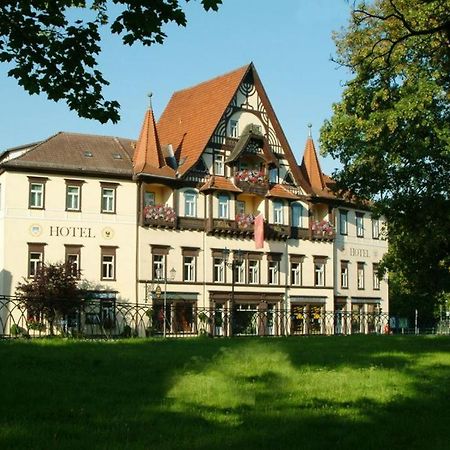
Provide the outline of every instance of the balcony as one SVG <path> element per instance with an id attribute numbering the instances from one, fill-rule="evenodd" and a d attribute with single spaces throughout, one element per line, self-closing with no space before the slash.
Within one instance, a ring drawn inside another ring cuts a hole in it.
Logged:
<path id="1" fill-rule="evenodd" d="M 244 192 L 242 193 L 253 194 L 260 196 L 265 196 L 269 189 L 269 184 L 266 176 L 263 171 L 257 170 L 246 169 L 235 172 L 234 177 L 234 184 Z"/>
<path id="2" fill-rule="evenodd" d="M 316 221 L 312 222 L 311 227 L 311 238 L 314 240 L 332 241 L 335 237 L 336 233 L 333 225 L 329 221 L 323 220 L 321 221 Z"/>
<path id="3" fill-rule="evenodd" d="M 291 238 L 294 239 L 302 239 L 306 240 L 310 239 L 311 233 L 309 228 L 305 228 L 293 227 L 291 229 Z"/>
<path id="4" fill-rule="evenodd" d="M 291 227 L 287 225 L 267 223 L 266 222 L 264 231 L 265 239 L 281 240 L 285 240 L 291 237 Z"/>
<path id="5" fill-rule="evenodd" d="M 210 220 L 208 224 L 207 231 L 210 233 L 222 235 L 238 235 L 246 237 L 252 237 L 254 230 L 254 216 L 251 214 L 239 214 L 236 216 L 236 220 L 220 219 L 214 219 Z"/>
<path id="6" fill-rule="evenodd" d="M 177 224 L 177 217 L 174 210 L 170 206 L 164 205 L 148 205 L 144 207 L 143 214 L 143 219 L 144 225 L 159 228 L 176 228 Z"/>

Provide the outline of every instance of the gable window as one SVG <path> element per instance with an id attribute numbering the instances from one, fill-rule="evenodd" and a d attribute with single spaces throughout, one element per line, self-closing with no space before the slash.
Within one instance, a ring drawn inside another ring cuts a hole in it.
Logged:
<path id="1" fill-rule="evenodd" d="M 364 237 L 364 214 L 362 213 L 356 212 L 356 233 L 357 237 Z"/>
<path id="2" fill-rule="evenodd" d="M 326 259 L 324 258 L 315 258 L 314 261 L 314 286 L 318 287 L 322 287 L 325 286 L 325 267 Z"/>
<path id="3" fill-rule="evenodd" d="M 291 209 L 291 223 L 292 227 L 304 228 L 303 227 L 304 206 L 300 203 L 293 203 Z"/>
<path id="4" fill-rule="evenodd" d="M 197 257 L 199 253 L 199 248 L 182 247 L 183 261 L 183 281 L 188 282 L 196 282 L 196 267 Z"/>
<path id="5" fill-rule="evenodd" d="M 80 278 L 81 268 L 80 270 L 81 250 L 81 245 L 65 245 L 65 261 L 67 265 L 72 276 L 76 278 Z"/>
<path id="6" fill-rule="evenodd" d="M 339 226 L 340 234 L 343 235 L 347 235 L 348 233 L 348 211 L 342 210 L 340 210 L 339 213 Z"/>
<path id="7" fill-rule="evenodd" d="M 195 191 L 189 190 L 184 192 L 184 204 L 185 216 L 188 217 L 196 217 L 197 213 L 197 194 Z"/>
<path id="8" fill-rule="evenodd" d="M 28 243 L 28 278 L 34 278 L 36 275 L 44 260 L 44 246 L 47 244 L 41 243 Z"/>
<path id="9" fill-rule="evenodd" d="M 107 246 L 101 246 L 101 280 L 108 280 L 112 281 L 116 279 L 116 251 L 117 247 Z"/>
<path id="10" fill-rule="evenodd" d="M 220 194 L 218 198 L 219 202 L 219 218 L 224 219 L 228 219 L 229 217 L 229 196 L 225 194 Z"/>
<path id="11" fill-rule="evenodd" d="M 378 263 L 374 263 L 373 266 L 373 289 L 375 290 L 379 290 L 380 288 L 380 280 L 378 274 L 379 276 L 379 265 Z"/>
<path id="12" fill-rule="evenodd" d="M 229 136 L 233 138 L 237 138 L 239 137 L 239 133 L 238 122 L 239 121 L 231 119 L 229 122 Z"/>
<path id="13" fill-rule="evenodd" d="M 214 157 L 214 171 L 215 175 L 224 176 L 224 155 L 220 154 L 215 154 Z"/>
<path id="14" fill-rule="evenodd" d="M 117 185 L 108 183 L 101 183 L 101 212 L 103 213 L 116 214 L 116 193 Z"/>
<path id="15" fill-rule="evenodd" d="M 363 290 L 365 288 L 364 283 L 364 262 L 358 262 L 357 265 L 357 287 L 359 290 Z"/>
<path id="16" fill-rule="evenodd" d="M 45 186 L 47 178 L 32 177 L 28 177 L 29 181 L 29 209 L 45 209 Z"/>
<path id="17" fill-rule="evenodd" d="M 379 219 L 377 218 L 372 217 L 372 238 L 375 239 L 379 239 Z"/>
<path id="18" fill-rule="evenodd" d="M 341 261 L 341 270 L 340 274 L 341 282 L 341 288 L 344 289 L 348 289 L 348 285 L 349 281 L 348 276 L 348 261 Z"/>
<path id="19" fill-rule="evenodd" d="M 283 202 L 279 200 L 274 200 L 273 203 L 273 212 L 274 224 L 283 224 L 284 220 L 283 219 Z"/>

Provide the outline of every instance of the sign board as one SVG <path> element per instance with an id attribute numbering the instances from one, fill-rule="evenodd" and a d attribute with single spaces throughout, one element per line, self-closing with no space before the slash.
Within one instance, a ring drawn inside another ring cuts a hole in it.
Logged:
<path id="1" fill-rule="evenodd" d="M 155 287 L 155 294 L 156 298 L 160 298 L 161 296 L 161 289 L 160 285 L 157 285 L 156 289 Z"/>

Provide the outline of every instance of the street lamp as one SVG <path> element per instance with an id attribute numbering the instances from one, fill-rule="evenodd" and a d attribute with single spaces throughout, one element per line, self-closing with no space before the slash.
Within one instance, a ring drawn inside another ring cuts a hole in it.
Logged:
<path id="1" fill-rule="evenodd" d="M 164 319 L 163 326 L 163 336 L 166 337 L 166 323 L 167 323 L 166 319 L 167 297 L 167 284 L 168 278 L 164 274 L 163 278 L 164 271 L 162 267 L 161 267 L 156 270 L 156 274 L 158 279 L 158 281 L 164 281 L 164 294 L 163 307 L 164 311 L 163 318 Z M 176 271 L 173 267 L 170 271 L 170 275 L 169 280 L 172 281 L 175 279 Z M 159 284 L 156 289 L 160 289 Z"/>
<path id="2" fill-rule="evenodd" d="M 230 317 L 232 317 L 232 309 L 234 305 L 234 300 L 235 276 L 235 272 L 236 266 L 241 265 L 243 258 L 243 252 L 239 249 L 233 252 L 233 258 L 229 261 L 230 250 L 226 247 L 222 250 L 224 264 L 232 270 L 231 303 L 230 307 L 231 311 Z"/>

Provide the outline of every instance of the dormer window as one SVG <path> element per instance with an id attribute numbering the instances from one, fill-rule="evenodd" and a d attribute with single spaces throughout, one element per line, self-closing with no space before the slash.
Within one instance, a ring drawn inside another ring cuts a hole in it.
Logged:
<path id="1" fill-rule="evenodd" d="M 224 176 L 224 155 L 220 154 L 216 154 L 215 156 L 214 154 L 214 171 L 215 175 Z"/>
<path id="2" fill-rule="evenodd" d="M 114 153 L 112 154 L 113 158 L 113 159 L 118 160 L 119 160 L 123 159 L 121 154 L 119 153 Z"/>
<path id="3" fill-rule="evenodd" d="M 93 157 L 93 153 L 91 151 L 87 150 L 84 151 L 84 156 L 87 157 Z"/>

